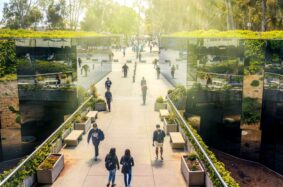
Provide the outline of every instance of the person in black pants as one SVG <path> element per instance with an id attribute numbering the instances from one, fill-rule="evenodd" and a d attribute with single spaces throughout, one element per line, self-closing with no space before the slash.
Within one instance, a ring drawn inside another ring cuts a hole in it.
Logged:
<path id="1" fill-rule="evenodd" d="M 112 98 L 112 94 L 108 88 L 106 92 L 105 91 L 105 96 L 108 108 L 108 111 L 111 112 L 111 106 Z"/>
<path id="2" fill-rule="evenodd" d="M 95 155 L 94 160 L 97 161 L 97 158 L 99 154 L 99 146 L 100 142 L 104 140 L 104 135 L 103 131 L 99 129 L 96 123 L 94 123 L 93 126 L 93 128 L 89 131 L 88 136 L 87 142 L 89 143 L 90 139 L 92 139 L 92 142 L 94 146 L 95 150 Z"/>
<path id="3" fill-rule="evenodd" d="M 125 152 L 124 156 L 121 158 L 120 163 L 122 166 L 122 172 L 124 175 L 124 179 L 125 187 L 129 187 L 131 182 L 132 176 L 132 168 L 134 165 L 134 161 L 133 157 L 132 157 L 129 149 L 126 149 Z"/>

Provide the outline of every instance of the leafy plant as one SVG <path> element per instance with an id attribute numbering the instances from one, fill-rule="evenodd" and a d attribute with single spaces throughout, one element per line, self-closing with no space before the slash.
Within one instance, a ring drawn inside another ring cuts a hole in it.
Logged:
<path id="1" fill-rule="evenodd" d="M 260 81 L 258 80 L 254 80 L 251 82 L 251 86 L 256 87 L 258 87 L 260 85 Z"/>
<path id="2" fill-rule="evenodd" d="M 162 96 L 159 96 L 156 100 L 157 103 L 164 103 L 164 100 Z"/>
<path id="3" fill-rule="evenodd" d="M 42 163 L 41 165 L 40 163 L 39 169 L 47 170 L 51 170 L 58 159 L 60 157 L 55 155 L 51 155 L 45 159 Z"/>
<path id="4" fill-rule="evenodd" d="M 193 161 L 197 160 L 198 157 L 196 153 L 194 152 L 190 152 L 189 154 L 188 152 L 187 158 L 188 160 Z"/>
<path id="5" fill-rule="evenodd" d="M 169 116 L 166 117 L 166 122 L 167 120 L 168 124 L 174 124 L 175 122 L 176 117 L 174 113 L 170 113 Z"/>
<path id="6" fill-rule="evenodd" d="M 96 101 L 96 103 L 106 103 L 104 99 L 98 98 Z"/>

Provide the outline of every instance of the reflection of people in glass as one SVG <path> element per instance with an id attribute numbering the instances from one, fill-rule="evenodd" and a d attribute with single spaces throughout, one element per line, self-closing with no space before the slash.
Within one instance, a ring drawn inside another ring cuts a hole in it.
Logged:
<path id="1" fill-rule="evenodd" d="M 127 77 L 128 69 L 128 67 L 125 63 L 122 67 L 125 79 Z"/>
<path id="2" fill-rule="evenodd" d="M 61 81 L 61 74 L 59 73 L 56 74 L 57 86 L 60 87 Z"/>
<path id="3" fill-rule="evenodd" d="M 54 59 L 54 53 L 53 53 L 49 56 L 48 56 L 47 60 L 49 61 Z"/>
<path id="4" fill-rule="evenodd" d="M 87 74 L 90 70 L 89 66 L 86 64 L 82 66 L 81 70 L 81 74 L 83 74 L 83 70 L 85 73 L 86 78 L 87 76 Z"/>
<path id="5" fill-rule="evenodd" d="M 154 58 L 153 65 L 154 63 L 154 67 L 155 69 L 157 65 L 157 61 L 159 60 L 155 59 Z"/>
<path id="6" fill-rule="evenodd" d="M 171 68 L 171 73 L 172 79 L 174 79 L 175 71 L 176 69 L 174 64 Z"/>
<path id="7" fill-rule="evenodd" d="M 81 58 L 78 58 L 78 63 L 80 68 L 81 66 L 82 62 Z"/>
<path id="8" fill-rule="evenodd" d="M 207 87 L 212 84 L 212 79 L 208 74 L 207 76 L 206 87 Z"/>
<path id="9" fill-rule="evenodd" d="M 157 64 L 156 69 L 157 75 L 157 79 L 161 78 L 160 77 L 160 68 Z"/>
<path id="10" fill-rule="evenodd" d="M 31 58 L 29 53 L 27 53 L 26 56 L 25 56 L 29 63 L 31 63 Z"/>

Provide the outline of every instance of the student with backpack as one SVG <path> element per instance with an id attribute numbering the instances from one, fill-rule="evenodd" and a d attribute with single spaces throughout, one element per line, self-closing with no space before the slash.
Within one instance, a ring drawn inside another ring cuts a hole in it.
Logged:
<path id="1" fill-rule="evenodd" d="M 111 148 L 109 154 L 108 153 L 105 159 L 105 166 L 108 171 L 109 171 L 109 175 L 108 182 L 106 186 L 109 187 L 111 182 L 112 182 L 112 183 L 111 187 L 112 187 L 116 186 L 115 181 L 116 173 L 116 169 L 120 170 L 118 158 L 116 154 L 116 150 L 115 148 Z"/>
<path id="2" fill-rule="evenodd" d="M 132 176 L 132 168 L 134 165 L 134 161 L 133 157 L 132 157 L 129 149 L 126 149 L 125 152 L 124 156 L 121 158 L 120 163 L 122 166 L 122 172 L 124 175 L 124 181 L 125 187 L 130 187 Z"/>
<path id="3" fill-rule="evenodd" d="M 159 148 L 160 150 L 161 160 L 163 160 L 163 145 L 165 136 L 166 136 L 164 131 L 160 129 L 160 125 L 158 123 L 156 126 L 156 129 L 153 134 L 153 146 L 157 147 L 156 148 L 156 160 L 158 160 Z"/>
<path id="4" fill-rule="evenodd" d="M 96 123 L 94 123 L 93 126 L 93 128 L 89 131 L 87 140 L 88 144 L 90 140 L 92 137 L 92 142 L 94 146 L 95 151 L 95 155 L 94 160 L 97 161 L 97 158 L 99 154 L 99 146 L 100 142 L 104 140 L 104 135 L 103 131 L 99 129 Z"/>

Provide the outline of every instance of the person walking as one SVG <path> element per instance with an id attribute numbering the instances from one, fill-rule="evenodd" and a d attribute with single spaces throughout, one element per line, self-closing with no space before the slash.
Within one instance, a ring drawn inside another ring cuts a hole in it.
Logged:
<path id="1" fill-rule="evenodd" d="M 122 67 L 125 79 L 127 77 L 128 69 L 127 63 L 126 65 L 125 63 Z"/>
<path id="2" fill-rule="evenodd" d="M 105 159 L 105 166 L 106 168 L 109 172 L 108 182 L 106 186 L 109 187 L 110 187 L 110 183 L 112 182 L 112 183 L 111 187 L 112 187 L 116 186 L 115 182 L 116 174 L 116 170 L 118 170 L 120 169 L 119 164 L 118 158 L 116 154 L 116 150 L 115 148 L 111 148 L 109 154 L 108 153 Z"/>
<path id="3" fill-rule="evenodd" d="M 160 148 L 160 157 L 162 161 L 163 159 L 163 146 L 165 135 L 165 131 L 160 129 L 160 125 L 158 123 L 156 126 L 156 129 L 153 134 L 153 146 L 157 147 L 156 148 L 156 160 L 158 160 L 159 150 Z"/>
<path id="4" fill-rule="evenodd" d="M 87 141 L 88 145 L 91 138 L 92 140 L 92 142 L 94 146 L 95 154 L 94 160 L 97 161 L 97 159 L 99 155 L 99 146 L 100 142 L 104 140 L 104 135 L 103 131 L 98 128 L 97 123 L 94 123 L 93 126 L 93 128 L 89 131 Z"/>
<path id="5" fill-rule="evenodd" d="M 108 90 L 110 90 L 112 83 L 112 82 L 109 78 L 108 76 L 107 79 L 105 82 L 105 88 Z"/>
<path id="6" fill-rule="evenodd" d="M 61 84 L 61 73 L 57 73 L 56 76 L 56 80 L 57 80 L 56 84 L 59 88 Z"/>
<path id="7" fill-rule="evenodd" d="M 174 64 L 171 69 L 171 73 L 172 79 L 176 78 L 174 77 L 176 68 L 175 68 Z"/>
<path id="8" fill-rule="evenodd" d="M 82 62 L 81 58 L 78 58 L 78 63 L 80 68 L 81 66 Z"/>
<path id="9" fill-rule="evenodd" d="M 146 102 L 147 90 L 148 88 L 146 83 L 141 86 L 142 90 L 142 92 L 143 104 L 144 106 Z"/>
<path id="10" fill-rule="evenodd" d="M 146 81 L 144 77 L 143 77 L 141 81 L 141 87 L 144 85 L 146 85 Z"/>
<path id="11" fill-rule="evenodd" d="M 122 172 L 124 175 L 124 181 L 125 187 L 130 187 L 132 176 L 132 168 L 134 165 L 134 161 L 133 157 L 132 157 L 129 149 L 126 149 L 125 152 L 124 156 L 121 158 L 120 163 L 122 166 Z"/>
<path id="12" fill-rule="evenodd" d="M 123 57 L 125 57 L 126 53 L 126 49 L 127 48 L 123 47 Z"/>
<path id="13" fill-rule="evenodd" d="M 153 62 L 154 66 L 154 70 L 156 68 L 157 64 L 158 59 L 157 61 L 156 57 Z"/>
<path id="14" fill-rule="evenodd" d="M 142 56 L 141 51 L 138 56 L 139 60 L 140 63 L 142 59 Z"/>
<path id="15" fill-rule="evenodd" d="M 107 89 L 106 93 L 105 91 L 105 96 L 108 108 L 108 111 L 111 112 L 111 108 L 112 96 L 112 92 L 111 94 L 110 89 Z"/>
<path id="16" fill-rule="evenodd" d="M 158 80 L 160 77 L 160 68 L 158 64 L 156 67 L 157 77 Z"/>

